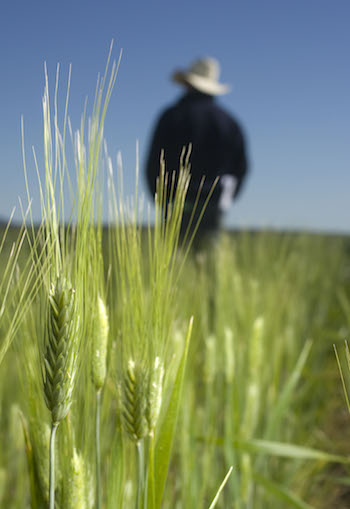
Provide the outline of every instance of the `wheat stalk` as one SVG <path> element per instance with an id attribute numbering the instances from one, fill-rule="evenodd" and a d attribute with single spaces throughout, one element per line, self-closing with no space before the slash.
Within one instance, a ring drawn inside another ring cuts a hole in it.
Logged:
<path id="1" fill-rule="evenodd" d="M 50 509 L 54 509 L 55 475 L 54 463 L 55 459 L 55 437 L 58 425 L 66 416 L 70 408 L 78 370 L 78 354 L 80 342 L 79 333 L 79 319 L 77 315 L 75 293 L 70 283 L 65 277 L 58 275 L 55 283 L 52 283 L 48 298 L 49 302 L 47 321 L 45 351 L 43 361 L 43 383 L 45 402 L 51 414 L 52 423 L 50 440 L 49 505 Z"/>
<path id="2" fill-rule="evenodd" d="M 147 418 L 148 414 L 147 397 L 148 387 L 146 371 L 140 363 L 135 363 L 134 359 L 129 359 L 126 371 L 123 378 L 122 389 L 122 411 L 121 415 L 124 428 L 129 437 L 136 445 L 138 461 L 138 483 L 136 504 L 136 508 L 141 508 L 144 495 L 145 472 L 144 467 L 144 439 L 147 435 L 149 431 L 149 426 Z"/>
<path id="3" fill-rule="evenodd" d="M 97 297 L 97 310 L 94 323 L 92 343 L 91 375 L 96 391 L 96 427 L 95 431 L 96 443 L 96 509 L 101 509 L 101 466 L 100 443 L 100 424 L 101 402 L 101 393 L 105 382 L 107 370 L 107 348 L 109 328 L 109 321 L 105 303 L 101 296 Z"/>

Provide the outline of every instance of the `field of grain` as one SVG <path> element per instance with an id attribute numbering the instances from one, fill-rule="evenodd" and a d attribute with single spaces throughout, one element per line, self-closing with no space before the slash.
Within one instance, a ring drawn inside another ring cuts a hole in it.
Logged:
<path id="1" fill-rule="evenodd" d="M 120 181 L 116 185 L 110 160 L 103 149 L 103 123 L 116 75 L 116 65 L 98 84 L 88 136 L 83 127 L 73 136 L 75 169 L 68 169 L 64 136 L 68 125 L 66 112 L 61 130 L 56 110 L 51 121 L 47 83 L 43 100 L 45 179 L 41 184 L 42 224 L 32 224 L 29 209 L 22 228 L 4 227 L 1 233 L 0 256 L 0 379 L 0 434 L 3 446 L 0 451 L 0 507 L 14 508 L 96 508 L 177 509 L 210 508 L 260 509 L 349 507 L 350 421 L 345 393 L 350 386 L 350 355 L 346 347 L 350 326 L 350 239 L 344 236 L 264 231 L 222 232 L 214 241 L 195 249 L 191 238 L 181 239 L 181 220 L 190 174 L 184 155 L 176 179 L 162 169 L 155 199 L 155 221 L 147 227 L 140 226 L 140 204 L 136 189 L 134 200 L 124 203 Z M 112 220 L 103 227 L 101 205 L 107 199 Z M 108 169 L 108 197 L 102 195 L 101 168 Z M 72 199 L 67 201 L 67 179 Z"/>

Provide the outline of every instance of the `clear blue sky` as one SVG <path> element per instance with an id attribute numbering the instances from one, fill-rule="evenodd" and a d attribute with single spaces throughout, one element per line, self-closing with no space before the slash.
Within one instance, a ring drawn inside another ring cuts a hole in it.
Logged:
<path id="1" fill-rule="evenodd" d="M 114 57 L 123 49 L 123 57 L 105 125 L 105 135 L 114 162 L 118 151 L 122 152 L 127 189 L 132 189 L 135 172 L 135 144 L 139 139 L 141 171 L 152 127 L 160 110 L 177 99 L 182 90 L 168 80 L 174 68 L 187 67 L 197 56 L 206 55 L 217 57 L 222 65 L 221 81 L 232 84 L 233 92 L 219 100 L 241 121 L 247 135 L 251 173 L 241 197 L 228 213 L 227 224 L 234 226 L 266 226 L 350 232 L 350 69 L 349 62 L 350 40 L 350 0 L 297 0 L 155 1 L 100 1 L 80 0 L 40 1 L 8 0 L 2 4 L 0 19 L 0 113 L 0 217 L 7 219 L 12 208 L 25 193 L 21 152 L 20 117 L 24 116 L 27 161 L 35 190 L 35 175 L 30 148 L 33 144 L 39 156 L 43 153 L 41 101 L 44 87 L 44 62 L 47 62 L 50 83 L 54 86 L 56 63 L 61 65 L 61 90 L 65 89 L 68 66 L 72 63 L 70 110 L 73 128 L 78 128 L 86 96 L 91 110 L 97 75 L 103 71 L 111 39 L 115 40 Z M 39 210 L 38 198 L 34 193 L 34 213 Z"/>

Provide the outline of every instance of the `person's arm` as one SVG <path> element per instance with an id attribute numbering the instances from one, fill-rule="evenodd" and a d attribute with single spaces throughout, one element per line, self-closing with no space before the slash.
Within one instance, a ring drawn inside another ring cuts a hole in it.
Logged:
<path id="1" fill-rule="evenodd" d="M 236 147 L 236 151 L 234 157 L 234 166 L 235 172 L 234 174 L 237 180 L 233 197 L 235 199 L 240 194 L 242 186 L 248 172 L 248 164 L 246 152 L 246 146 L 245 142 L 244 137 L 240 130 L 237 135 Z"/>

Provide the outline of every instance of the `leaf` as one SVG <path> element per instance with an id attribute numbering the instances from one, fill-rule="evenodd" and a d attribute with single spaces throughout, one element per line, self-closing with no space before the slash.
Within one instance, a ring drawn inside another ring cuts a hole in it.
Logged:
<path id="1" fill-rule="evenodd" d="M 235 440 L 231 443 L 235 449 L 257 454 L 268 455 L 290 459 L 309 460 L 313 460 L 346 464 L 350 464 L 350 459 L 349 457 L 331 454 L 321 450 L 303 446 L 287 443 L 258 439 L 250 439 L 246 440 Z M 207 443 L 214 443 L 218 446 L 224 446 L 224 441 L 221 437 L 217 438 L 200 437 L 200 440 Z"/>
<path id="2" fill-rule="evenodd" d="M 188 329 L 186 338 L 184 351 L 178 369 L 174 385 L 168 407 L 166 411 L 164 419 L 157 435 L 154 454 L 154 464 L 149 465 L 148 487 L 147 491 L 148 495 L 148 507 L 151 509 L 160 509 L 168 470 L 174 437 L 177 419 L 179 411 L 180 401 L 182 391 L 190 338 L 192 330 L 193 318 L 191 318 Z M 152 454 L 149 461 L 152 461 Z"/>
<path id="3" fill-rule="evenodd" d="M 267 492 L 274 495 L 278 498 L 284 502 L 287 502 L 290 507 L 294 507 L 300 509 L 313 509 L 313 507 L 302 500 L 284 486 L 280 484 L 270 480 L 264 477 L 259 474 L 255 473 L 253 476 L 256 482 L 265 488 Z"/>
<path id="4" fill-rule="evenodd" d="M 350 404 L 348 392 L 341 364 L 336 347 L 337 346 L 333 345 L 337 362 L 340 374 L 343 390 L 346 402 L 347 408 L 350 415 Z M 348 346 L 345 342 L 346 346 L 346 352 L 348 352 Z M 348 353 L 347 356 L 348 358 Z"/>
<path id="5" fill-rule="evenodd" d="M 219 488 L 209 508 L 209 509 L 213 509 L 215 507 L 221 493 L 230 476 L 233 469 L 232 465 L 229 470 Z"/>
<path id="6" fill-rule="evenodd" d="M 295 366 L 279 397 L 277 403 L 272 410 L 266 433 L 266 437 L 269 438 L 275 436 L 275 429 L 285 412 L 289 410 L 289 406 L 290 402 L 300 378 L 311 349 L 312 343 L 309 339 L 305 344 Z"/>
<path id="7" fill-rule="evenodd" d="M 346 464 L 350 462 L 349 458 L 332 454 L 316 449 L 292 444 L 272 441 L 255 439 L 250 439 L 252 440 L 239 441 L 235 444 L 237 448 L 245 450 L 249 452 L 269 455 L 283 457 L 293 459 L 314 460 L 318 460 L 326 462 L 334 462 Z"/>
<path id="8" fill-rule="evenodd" d="M 108 459 L 107 465 L 108 471 L 108 482 L 106 491 L 107 497 L 107 506 L 105 507 L 116 509 L 123 509 L 123 495 L 125 479 L 124 471 L 125 469 L 125 461 L 123 436 L 120 428 L 120 424 L 118 421 L 118 429 L 115 435 L 111 449 L 107 457 Z"/>
<path id="9" fill-rule="evenodd" d="M 36 468 L 34 453 L 31 440 L 27 422 L 26 421 L 23 414 L 21 412 L 20 416 L 22 423 L 24 437 L 25 449 L 27 460 L 28 469 L 29 477 L 29 483 L 31 502 L 31 509 L 44 509 L 47 505 L 47 501 L 45 501 L 42 491 L 40 488 L 40 481 L 38 477 L 37 466 Z"/>

